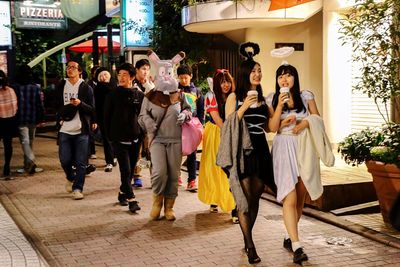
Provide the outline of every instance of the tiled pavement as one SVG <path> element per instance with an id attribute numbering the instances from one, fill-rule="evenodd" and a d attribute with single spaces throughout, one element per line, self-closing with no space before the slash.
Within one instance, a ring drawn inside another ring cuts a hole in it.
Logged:
<path id="1" fill-rule="evenodd" d="M 35 249 L 26 245 L 26 241 L 18 232 L 10 234 L 13 230 L 7 230 L 7 220 L 3 220 L 5 213 L 0 208 L 0 266 L 44 266 L 45 262 L 34 259 L 36 249 L 44 257 L 50 266 L 247 266 L 247 259 L 242 250 L 243 240 L 239 226 L 231 224 L 229 215 L 221 213 L 214 214 L 208 213 L 208 207 L 197 200 L 197 195 L 180 188 L 175 207 L 177 218 L 175 222 L 159 221 L 149 221 L 148 216 L 151 205 L 151 191 L 149 187 L 148 170 L 143 170 L 145 187 L 134 192 L 143 209 L 136 214 L 130 214 L 125 207 L 117 205 L 116 200 L 119 182 L 119 172 L 117 168 L 111 173 L 105 173 L 101 167 L 87 178 L 85 186 L 85 199 L 78 201 L 72 200 L 69 194 L 64 191 L 65 178 L 59 164 L 55 140 L 46 138 L 36 138 L 35 149 L 39 165 L 46 171 L 30 176 L 19 175 L 15 180 L 0 182 L 0 201 Z M 300 234 L 310 259 L 303 266 L 400 266 L 400 249 L 377 242 L 358 234 L 310 216 L 303 216 L 300 222 Z M 292 256 L 282 248 L 283 226 L 280 206 L 268 201 L 262 200 L 258 219 L 254 228 L 254 237 L 258 253 L 262 260 L 257 266 L 297 266 L 292 263 Z M 15 169 L 22 160 L 19 144 L 15 142 L 13 165 Z M 327 242 L 333 237 L 345 238 L 349 243 L 332 245 Z M 99 166 L 103 164 L 100 148 L 98 148 L 99 159 L 93 161 Z M 18 249 L 7 243 L 11 236 Z M 2 260 L 7 253 L 12 262 Z M 326 221 L 337 219 L 330 215 Z"/>

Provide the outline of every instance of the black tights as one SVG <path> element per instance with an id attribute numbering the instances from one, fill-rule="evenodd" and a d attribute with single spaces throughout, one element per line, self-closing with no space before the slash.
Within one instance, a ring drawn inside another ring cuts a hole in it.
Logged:
<path id="1" fill-rule="evenodd" d="M 12 141 L 12 137 L 8 137 L 8 136 L 3 138 L 4 154 L 5 161 L 4 165 L 3 174 L 5 176 L 9 176 L 10 174 L 10 164 L 13 152 Z"/>
<path id="2" fill-rule="evenodd" d="M 243 234 L 245 246 L 247 249 L 255 247 L 253 241 L 252 234 L 252 230 L 256 220 L 258 214 L 259 206 L 259 200 L 261 196 L 264 191 L 264 184 L 262 180 L 255 177 L 250 178 L 241 179 L 240 183 L 243 191 L 248 203 L 248 212 L 244 213 L 243 211 L 238 210 L 238 216 L 241 229 Z"/>

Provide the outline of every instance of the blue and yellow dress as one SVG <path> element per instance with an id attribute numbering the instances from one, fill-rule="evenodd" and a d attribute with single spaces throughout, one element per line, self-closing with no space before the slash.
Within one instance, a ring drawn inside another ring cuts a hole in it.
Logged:
<path id="1" fill-rule="evenodd" d="M 205 109 L 207 113 L 205 129 L 203 135 L 202 153 L 201 158 L 198 179 L 198 197 L 201 202 L 210 205 L 217 205 L 225 212 L 231 212 L 236 206 L 232 193 L 230 192 L 229 179 L 221 168 L 216 165 L 216 158 L 220 142 L 220 129 L 214 122 L 210 114 L 211 111 L 218 111 L 218 105 L 215 96 L 212 92 L 208 92 L 205 97 Z M 225 119 L 222 113 L 222 119 Z"/>

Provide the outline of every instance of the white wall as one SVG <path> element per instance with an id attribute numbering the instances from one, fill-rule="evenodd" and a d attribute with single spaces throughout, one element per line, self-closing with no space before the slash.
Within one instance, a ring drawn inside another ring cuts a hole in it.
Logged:
<path id="1" fill-rule="evenodd" d="M 339 39 L 340 36 L 338 32 L 339 27 L 338 20 L 340 19 L 339 8 L 343 8 L 343 1 L 336 1 L 338 5 L 324 5 L 323 16 L 323 38 L 324 42 L 323 47 L 323 64 L 324 68 L 323 75 L 323 84 L 324 92 L 323 103 L 324 119 L 326 130 L 331 142 L 336 143 L 342 141 L 344 137 L 350 133 L 351 125 L 351 51 L 350 47 L 344 47 Z"/>

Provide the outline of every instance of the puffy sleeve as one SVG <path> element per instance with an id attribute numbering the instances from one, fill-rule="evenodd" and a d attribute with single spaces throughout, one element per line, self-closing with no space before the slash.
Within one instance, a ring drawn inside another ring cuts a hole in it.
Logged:
<path id="1" fill-rule="evenodd" d="M 301 97 L 305 99 L 307 101 L 312 100 L 314 99 L 314 95 L 311 91 L 307 90 L 303 90 L 301 93 Z"/>
<path id="2" fill-rule="evenodd" d="M 275 93 L 271 92 L 273 93 L 268 94 L 266 98 L 265 96 L 265 101 L 269 108 L 270 106 L 272 109 L 272 104 L 273 98 Z"/>
<path id="3" fill-rule="evenodd" d="M 218 105 L 216 99 L 216 98 L 213 92 L 210 91 L 206 94 L 205 99 L 205 109 L 207 113 L 210 113 L 212 111 L 218 111 Z"/>

